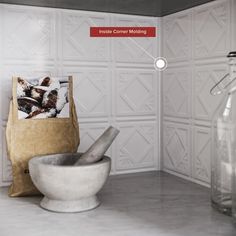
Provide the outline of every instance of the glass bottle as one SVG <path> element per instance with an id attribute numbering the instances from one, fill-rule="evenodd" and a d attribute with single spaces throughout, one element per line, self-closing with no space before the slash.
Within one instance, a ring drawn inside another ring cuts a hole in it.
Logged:
<path id="1" fill-rule="evenodd" d="M 236 145 L 235 147 L 236 140 L 235 142 L 236 136 L 236 132 L 234 128 L 234 135 L 233 137 L 234 139 L 232 143 L 233 148 L 232 155 L 233 168 L 232 169 L 232 215 L 235 222 L 236 222 Z M 236 66 L 234 63 L 234 66 L 232 61 L 232 73 L 236 74 Z M 235 56 L 234 60 L 236 60 L 236 55 Z M 235 63 L 235 61 L 233 62 Z M 235 53 L 236 54 L 236 51 Z"/>
<path id="2" fill-rule="evenodd" d="M 222 100 L 215 112 L 212 123 L 212 143 L 211 174 L 211 196 L 212 206 L 221 212 L 231 216 L 232 212 L 232 170 L 233 158 L 235 154 L 236 144 L 235 140 L 236 130 L 236 52 L 230 52 L 227 56 L 229 60 L 229 73 L 220 80 L 211 90 L 211 94 L 215 95 L 225 93 Z"/>
<path id="3" fill-rule="evenodd" d="M 232 181 L 232 215 L 235 222 L 236 224 L 236 155 L 235 153 L 233 160 L 233 166 Z"/>

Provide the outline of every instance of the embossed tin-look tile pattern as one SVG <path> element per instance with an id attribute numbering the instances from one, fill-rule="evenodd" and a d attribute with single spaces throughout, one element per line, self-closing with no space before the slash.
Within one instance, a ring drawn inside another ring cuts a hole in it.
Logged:
<path id="1" fill-rule="evenodd" d="M 162 88 L 163 126 L 162 141 L 163 139 L 163 169 L 174 174 L 184 177 L 196 182 L 208 185 L 210 181 L 211 137 L 211 120 L 218 105 L 223 96 L 217 96 L 213 97 L 210 93 L 211 87 L 225 75 L 228 69 L 226 57 L 229 51 L 235 50 L 236 35 L 235 34 L 236 1 L 232 0 L 218 0 L 164 17 L 162 26 L 163 38 L 162 44 L 164 55 L 167 59 L 169 63 L 169 68 L 163 72 Z"/>
<path id="2" fill-rule="evenodd" d="M 0 4 L 0 75 L 1 79 L 0 94 L 0 148 L 1 152 L 0 159 L 0 185 L 8 185 L 11 180 L 11 168 L 6 156 L 5 141 L 5 127 L 7 119 L 9 103 L 11 96 L 11 76 L 16 75 L 31 77 L 37 77 L 46 75 L 55 76 L 74 75 L 74 95 L 81 131 L 81 140 L 80 151 L 85 151 L 98 136 L 110 125 L 121 127 L 122 133 L 113 145 L 108 154 L 112 156 L 112 170 L 114 174 L 118 173 L 135 172 L 151 170 L 157 170 L 159 166 L 158 128 L 159 112 L 159 75 L 153 65 L 153 60 L 149 54 L 156 56 L 160 48 L 160 38 L 134 39 L 134 42 L 127 38 L 122 39 L 100 38 L 89 38 L 90 26 L 104 26 L 115 25 L 124 26 L 128 25 L 139 26 L 160 26 L 159 18 L 153 17 L 134 16 L 82 11 Z M 136 154 L 136 147 L 134 143 L 138 143 L 139 147 L 145 149 L 145 152 Z M 124 147 L 128 135 L 130 144 Z M 145 131 L 151 128 L 153 132 Z M 125 157 L 121 153 L 125 152 Z M 129 133 L 131 129 L 133 133 Z"/>

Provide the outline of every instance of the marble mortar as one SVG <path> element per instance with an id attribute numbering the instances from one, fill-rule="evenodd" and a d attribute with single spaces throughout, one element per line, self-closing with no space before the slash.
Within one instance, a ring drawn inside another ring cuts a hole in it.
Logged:
<path id="1" fill-rule="evenodd" d="M 44 197 L 40 204 L 42 208 L 52 211 L 59 212 L 80 212 L 96 208 L 100 203 L 96 195 L 100 191 L 107 179 L 111 169 L 111 160 L 109 157 L 105 156 L 98 162 L 92 164 L 82 165 L 74 165 L 82 154 L 80 153 L 69 153 L 67 154 L 60 154 L 35 157 L 29 161 L 29 167 L 31 179 L 35 185 L 44 196 Z"/>

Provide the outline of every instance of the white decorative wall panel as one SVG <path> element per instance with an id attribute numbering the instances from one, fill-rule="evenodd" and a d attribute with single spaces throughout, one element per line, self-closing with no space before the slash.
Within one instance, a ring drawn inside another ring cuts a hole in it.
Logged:
<path id="1" fill-rule="evenodd" d="M 185 12 L 180 12 L 173 15 L 170 15 L 163 18 L 163 27 L 162 31 L 164 35 L 163 36 L 163 49 L 165 57 L 171 62 L 172 61 L 178 61 L 190 59 L 192 50 L 191 45 L 191 24 L 192 12 L 190 11 L 183 11 Z"/>
<path id="2" fill-rule="evenodd" d="M 116 101 L 117 115 L 121 116 L 128 115 L 156 115 L 156 106 L 157 102 L 156 95 L 156 89 L 155 91 L 157 81 L 156 78 L 156 72 L 149 70 L 141 70 L 134 69 L 130 70 L 118 70 L 116 76 Z"/>
<path id="3" fill-rule="evenodd" d="M 211 161 L 211 137 L 210 130 L 209 128 L 201 127 L 194 127 L 194 140 L 193 145 L 194 143 L 193 158 L 193 175 L 196 179 L 209 183 L 210 181 L 211 169 L 210 165 Z"/>
<path id="4" fill-rule="evenodd" d="M 90 38 L 90 27 L 92 26 L 96 27 L 101 26 L 109 26 L 110 15 L 108 14 L 83 12 L 79 11 L 68 11 L 64 10 L 62 14 L 62 23 L 61 36 L 63 41 L 62 46 L 62 55 L 64 60 L 67 61 L 67 60 L 76 62 L 77 61 L 109 61 L 109 38 Z"/>
<path id="5" fill-rule="evenodd" d="M 10 165 L 6 158 L 5 141 L 5 122 L 7 118 L 9 101 L 11 97 L 11 76 L 16 75 L 30 76 L 55 75 L 74 75 L 74 95 L 81 128 L 81 142 L 80 151 L 84 151 L 102 132 L 107 126 L 112 125 L 120 127 L 121 133 L 108 154 L 112 154 L 113 164 L 113 173 L 120 173 L 156 169 L 158 168 L 158 131 L 159 111 L 158 100 L 159 96 L 158 83 L 159 76 L 153 67 L 153 59 L 160 55 L 160 32 L 163 32 L 163 48 L 164 56 L 168 59 L 169 67 L 163 74 L 163 121 L 163 168 L 203 182 L 209 182 L 210 176 L 210 121 L 215 109 L 221 98 L 209 96 L 209 89 L 227 70 L 224 59 L 235 39 L 231 32 L 235 32 L 235 22 L 230 22 L 235 18 L 234 0 L 218 0 L 207 4 L 164 17 L 162 28 L 159 19 L 152 17 L 133 16 L 114 14 L 30 7 L 0 4 L 0 75 L 2 80 L 0 88 L 0 103 L 1 145 L 2 155 L 0 163 L 2 171 L 0 178 L 0 184 L 9 184 L 11 178 Z M 110 26 L 157 26 L 157 38 L 89 38 L 89 26 Z"/>
<path id="6" fill-rule="evenodd" d="M 53 60 L 55 49 L 54 39 L 55 35 L 54 28 L 55 16 L 55 12 L 53 11 L 42 9 L 20 7 L 10 6 L 3 6 L 3 28 L 4 32 L 3 43 L 3 60 L 17 60 L 21 62 L 24 60 L 31 63 L 34 61 L 41 60 L 45 61 L 49 60 Z"/>
<path id="7" fill-rule="evenodd" d="M 103 132 L 108 126 L 108 124 L 81 124 L 80 127 L 80 136 L 81 140 L 80 142 L 79 151 L 82 152 L 86 151 L 93 143 Z"/>
<path id="8" fill-rule="evenodd" d="M 2 179 L 3 183 L 7 183 L 12 180 L 12 175 L 11 164 L 7 157 L 6 144 L 6 143 L 5 139 L 2 139 L 2 151 L 3 155 L 2 164 L 3 168 L 2 175 Z M 6 127 L 4 124 L 2 132 L 5 133 L 6 129 Z"/>
<path id="9" fill-rule="evenodd" d="M 9 79 L 10 80 L 6 80 L 5 83 L 2 83 L 1 88 L 1 116 L 2 120 L 7 120 L 9 110 L 9 106 L 4 105 L 6 104 L 10 104 L 8 103 L 10 102 L 12 93 L 11 92 L 11 80 Z"/>
<path id="10" fill-rule="evenodd" d="M 117 140 L 117 148 L 116 169 L 121 171 L 130 169 L 139 168 L 152 168 L 153 164 L 156 163 L 156 157 L 155 159 L 157 149 L 156 145 L 157 141 L 156 136 L 156 125 L 153 123 L 134 123 L 128 122 L 130 123 L 120 124 L 117 126 L 120 128 L 121 132 Z"/>
<path id="11" fill-rule="evenodd" d="M 7 120 L 9 103 L 11 96 L 11 79 L 13 75 L 31 77 L 37 77 L 46 75 L 57 76 L 74 75 L 74 96 L 80 125 L 81 143 L 78 151 L 85 151 L 108 125 L 121 126 L 120 141 L 119 146 L 116 141 L 108 152 L 112 157 L 112 173 L 124 173 L 158 169 L 158 132 L 159 110 L 158 106 L 159 86 L 159 74 L 155 71 L 152 57 L 158 56 L 160 43 L 159 38 L 137 39 L 133 41 L 129 39 L 93 38 L 88 37 L 90 26 L 128 25 L 133 26 L 156 26 L 160 28 L 159 19 L 152 17 L 132 16 L 102 13 L 68 10 L 31 7 L 0 4 L 0 74 L 1 78 L 0 95 L 0 122 L 1 128 L 0 139 L 2 154 L 0 160 L 0 185 L 8 185 L 11 180 L 10 164 L 6 158 L 5 139 L 5 132 L 4 128 Z M 128 146 L 124 146 L 122 143 L 130 131 L 138 131 L 131 138 Z M 126 157 L 131 161 L 127 163 L 121 153 L 127 148 L 133 157 Z M 145 152 L 136 153 L 137 148 L 134 143 Z M 125 73 L 126 82 L 122 83 L 122 77 Z M 153 130 L 150 135 L 148 130 Z"/>
<path id="12" fill-rule="evenodd" d="M 163 74 L 163 107 L 164 115 L 171 116 L 177 116 L 187 118 L 191 117 L 191 70 L 185 67 L 181 68 L 168 68 Z"/>
<path id="13" fill-rule="evenodd" d="M 217 3 L 212 3 L 205 5 L 199 7 L 194 10 L 194 19 L 193 23 L 194 35 L 194 53 L 196 58 L 221 56 L 225 56 L 225 52 L 229 51 L 230 39 L 230 0 L 224 0 L 222 1 L 217 1 Z"/>
<path id="14" fill-rule="evenodd" d="M 123 62 L 138 63 L 153 64 L 153 58 L 156 58 L 158 54 L 157 48 L 158 46 L 152 38 L 125 38 L 121 40 L 118 38 L 114 38 L 114 50 L 116 62 Z M 157 27 L 157 18 L 151 17 L 144 17 L 140 16 L 136 18 L 131 16 L 117 15 L 114 18 L 114 25 L 117 26 L 124 26 L 124 27 L 128 26 L 147 27 L 145 26 L 152 27 L 150 26 Z M 157 33 L 158 35 L 158 28 Z"/>
<path id="15" fill-rule="evenodd" d="M 103 69 L 97 68 L 73 68 L 75 69 L 68 68 L 64 68 L 63 74 L 67 75 L 72 75 L 74 79 L 73 81 L 74 93 L 74 99 L 77 111 L 79 118 L 103 117 L 103 118 L 107 119 L 109 114 L 109 110 L 111 101 L 110 87 L 111 81 L 110 74 L 107 69 L 101 68 Z"/>
<path id="16" fill-rule="evenodd" d="M 199 119 L 205 119 L 210 121 L 215 110 L 219 104 L 219 103 L 222 99 L 222 96 L 213 96 L 210 94 L 210 90 L 215 84 L 220 79 L 227 73 L 227 69 L 225 65 L 224 67 L 224 62 L 220 63 L 222 64 L 217 64 L 213 66 L 196 66 L 194 72 L 194 80 L 193 78 L 194 84 L 194 96 L 193 100 L 194 108 L 194 118 Z"/>
<path id="17" fill-rule="evenodd" d="M 165 122 L 164 125 L 164 129 L 163 138 L 164 148 L 163 152 L 164 156 L 164 167 L 167 169 L 181 173 L 181 174 L 189 176 L 190 174 L 190 130 L 188 126 L 186 125 L 167 122 Z"/>
<path id="18" fill-rule="evenodd" d="M 210 131 L 211 119 L 222 97 L 221 95 L 217 96 L 210 95 L 210 88 L 225 75 L 228 69 L 226 56 L 230 50 L 235 50 L 232 46 L 236 40 L 232 32 L 235 32 L 235 21 L 232 21 L 236 14 L 234 0 L 217 0 L 210 3 L 199 6 L 177 13 L 164 17 L 163 22 L 163 42 L 164 56 L 169 59 L 169 67 L 163 74 L 162 90 L 163 98 L 163 146 L 163 170 L 172 170 L 172 173 L 176 173 L 195 181 L 206 183 L 210 183 L 210 144 L 211 140 Z M 181 139 L 184 134 L 179 134 L 178 127 L 183 127 L 190 132 L 188 137 L 189 141 L 185 143 Z M 190 152 L 183 163 L 188 163 L 179 168 L 180 157 L 186 150 Z M 167 121 L 172 121 L 171 125 Z"/>

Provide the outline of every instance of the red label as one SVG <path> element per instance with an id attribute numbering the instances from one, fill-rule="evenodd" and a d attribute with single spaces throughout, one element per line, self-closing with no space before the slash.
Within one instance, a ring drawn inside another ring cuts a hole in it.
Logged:
<path id="1" fill-rule="evenodd" d="M 156 28 L 154 27 L 90 27 L 90 37 L 156 37 Z"/>

